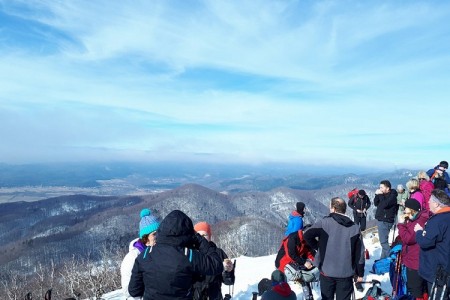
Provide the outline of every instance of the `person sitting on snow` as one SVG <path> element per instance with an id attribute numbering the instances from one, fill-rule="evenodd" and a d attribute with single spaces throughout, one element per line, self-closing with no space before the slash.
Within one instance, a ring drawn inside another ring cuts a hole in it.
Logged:
<path id="1" fill-rule="evenodd" d="M 288 283 L 285 275 L 279 270 L 272 271 L 271 279 L 272 283 L 272 288 L 262 294 L 261 300 L 283 300 L 281 299 L 293 300 L 297 299 L 296 295 L 291 289 Z"/>

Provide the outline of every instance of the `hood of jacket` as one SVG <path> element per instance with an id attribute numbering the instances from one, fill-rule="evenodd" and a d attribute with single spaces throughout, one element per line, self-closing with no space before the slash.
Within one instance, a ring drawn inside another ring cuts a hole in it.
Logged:
<path id="1" fill-rule="evenodd" d="M 192 238 L 195 234 L 194 227 L 192 221 L 186 214 L 179 210 L 174 210 L 167 215 L 162 221 L 157 231 L 157 242 L 160 244 L 169 244 L 175 246 L 187 246 L 191 244 Z"/>
<path id="2" fill-rule="evenodd" d="M 279 294 L 283 296 L 284 297 L 286 297 L 290 295 L 292 291 L 288 283 L 284 282 L 281 282 L 273 287 L 273 291 L 274 291 Z"/>
<path id="3" fill-rule="evenodd" d="M 344 215 L 336 213 L 330 213 L 330 215 L 329 216 L 334 219 L 337 223 L 345 227 L 350 227 L 355 224 L 354 223 L 350 218 Z"/>

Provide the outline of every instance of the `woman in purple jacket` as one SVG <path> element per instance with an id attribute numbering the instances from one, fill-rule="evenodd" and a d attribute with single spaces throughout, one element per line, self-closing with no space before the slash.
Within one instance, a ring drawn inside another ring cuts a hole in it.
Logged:
<path id="1" fill-rule="evenodd" d="M 429 211 L 422 209 L 421 204 L 415 199 L 409 198 L 405 203 L 405 213 L 401 215 L 398 221 L 398 230 L 402 243 L 402 263 L 407 267 L 407 285 L 408 293 L 417 299 L 423 299 L 423 295 L 426 290 L 426 281 L 420 277 L 418 273 L 419 263 L 419 254 L 420 246 L 416 243 L 414 228 L 415 224 L 419 224 L 423 227 L 430 215 Z"/>

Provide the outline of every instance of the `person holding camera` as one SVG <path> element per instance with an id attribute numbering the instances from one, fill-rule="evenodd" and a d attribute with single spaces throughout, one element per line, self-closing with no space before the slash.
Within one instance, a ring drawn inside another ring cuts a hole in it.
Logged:
<path id="1" fill-rule="evenodd" d="M 391 189 L 391 184 L 389 180 L 384 180 L 380 182 L 379 188 L 375 192 L 374 204 L 376 208 L 375 218 L 377 222 L 378 231 L 380 244 L 382 249 L 380 259 L 387 257 L 389 254 L 390 249 L 389 240 L 389 233 L 394 224 L 398 209 L 397 198 L 398 195 L 396 190 Z"/>
<path id="2" fill-rule="evenodd" d="M 143 297 L 144 300 L 151 300 L 155 299 L 162 300 L 193 300 L 193 295 L 192 288 L 195 278 L 201 275 L 207 275 L 214 276 L 222 273 L 224 269 L 223 263 L 217 252 L 215 247 L 199 234 L 195 232 L 192 221 L 186 214 L 179 210 L 174 210 L 167 215 L 160 224 L 157 232 L 158 242 L 154 247 L 149 247 L 138 256 L 135 261 L 128 289 L 130 295 L 134 297 Z"/>
<path id="3" fill-rule="evenodd" d="M 406 284 L 407 286 L 408 293 L 417 299 L 422 299 L 427 288 L 426 285 L 426 281 L 418 274 L 419 264 L 419 255 L 420 247 L 417 243 L 414 228 L 416 224 L 424 226 L 430 216 L 429 211 L 423 209 L 420 203 L 416 199 L 410 198 L 405 201 L 405 209 L 403 214 L 398 217 L 398 231 L 402 244 L 402 249 L 401 256 L 402 264 L 406 266 L 407 277 L 408 279 Z"/>
<path id="4" fill-rule="evenodd" d="M 196 300 L 224 300 L 221 291 L 222 283 L 229 285 L 234 285 L 234 275 L 233 264 L 226 254 L 221 248 L 217 248 L 214 242 L 211 241 L 212 234 L 211 227 L 207 222 L 200 222 L 194 225 L 194 229 L 197 233 L 204 237 L 210 244 L 211 246 L 215 247 L 218 254 L 222 261 L 223 261 L 224 271 L 222 274 L 218 274 L 214 276 L 199 276 L 194 284 L 193 299 Z M 228 293 L 225 298 L 226 299 L 230 299 Z"/>

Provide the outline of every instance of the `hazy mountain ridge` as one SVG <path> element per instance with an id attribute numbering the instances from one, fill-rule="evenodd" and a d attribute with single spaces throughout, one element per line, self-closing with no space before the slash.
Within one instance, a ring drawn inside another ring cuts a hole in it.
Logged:
<path id="1" fill-rule="evenodd" d="M 19 266 L 26 268 L 37 261 L 45 262 L 51 259 L 60 261 L 74 254 L 95 253 L 97 247 L 103 243 L 109 243 L 126 251 L 129 241 L 136 237 L 138 229 L 139 212 L 142 208 L 149 207 L 162 218 L 174 209 L 180 209 L 187 213 L 194 221 L 207 221 L 213 224 L 215 239 L 222 248 L 238 255 L 267 255 L 276 251 L 285 228 L 288 216 L 294 208 L 297 201 L 305 201 L 307 209 L 304 223 L 313 223 L 316 219 L 328 214 L 329 201 L 331 197 L 340 196 L 347 200 L 347 192 L 354 187 L 364 188 L 372 200 L 380 179 L 390 179 L 393 185 L 406 182 L 414 172 L 406 170 L 399 172 L 366 176 L 352 174 L 321 177 L 301 175 L 293 175 L 282 177 L 248 175 L 233 179 L 211 180 L 220 188 L 215 190 L 195 183 L 186 184 L 174 189 L 146 195 L 101 197 L 86 195 L 63 196 L 34 202 L 17 202 L 0 204 L 2 215 L 0 226 L 0 251 L 5 254 L 0 257 L 0 262 L 4 267 Z M 292 186 L 299 187 L 298 183 L 310 186 L 317 184 L 321 189 L 293 189 Z M 373 205 L 369 213 L 369 219 L 373 217 Z M 242 192 L 234 192 L 239 189 L 249 189 Z M 268 186 L 276 187 L 265 192 Z M 264 242 L 258 244 L 258 238 Z M 290 183 L 291 187 L 283 186 Z"/>

